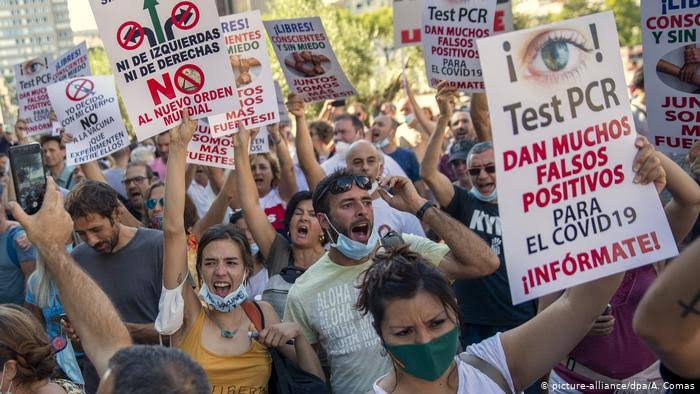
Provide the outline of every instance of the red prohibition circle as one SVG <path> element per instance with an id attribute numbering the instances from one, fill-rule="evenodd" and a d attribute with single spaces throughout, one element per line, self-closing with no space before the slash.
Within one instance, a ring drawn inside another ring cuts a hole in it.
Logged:
<path id="1" fill-rule="evenodd" d="M 73 101 L 80 101 L 87 97 L 93 93 L 94 84 L 91 80 L 82 78 L 78 78 L 68 83 L 65 90 L 66 96 L 69 99 Z"/>
<path id="2" fill-rule="evenodd" d="M 177 89 L 184 94 L 194 94 L 201 90 L 204 85 L 204 74 L 200 67 L 193 64 L 188 64 L 180 67 L 175 73 L 173 78 Z M 185 88 L 185 83 L 189 83 L 192 87 Z M 198 78 L 193 78 L 192 73 L 197 74 Z M 185 73 L 190 69 L 190 75 Z"/>
<path id="3" fill-rule="evenodd" d="M 139 47 L 143 41 L 145 36 L 143 28 L 138 22 L 132 21 L 127 21 L 121 25 L 118 29 L 117 34 L 117 42 L 122 48 L 127 50 L 131 50 L 135 49 Z M 138 32 L 138 36 L 135 42 L 131 41 Z M 125 35 L 122 33 L 126 33 Z"/>
<path id="4" fill-rule="evenodd" d="M 174 25 L 182 30 L 188 30 L 196 26 L 198 22 L 200 16 L 199 11 L 196 5 L 189 1 L 181 1 L 173 7 L 171 14 L 171 19 Z M 192 14 L 192 18 L 189 20 L 187 20 L 187 16 Z M 177 11 L 182 11 L 180 14 L 178 19 Z"/>

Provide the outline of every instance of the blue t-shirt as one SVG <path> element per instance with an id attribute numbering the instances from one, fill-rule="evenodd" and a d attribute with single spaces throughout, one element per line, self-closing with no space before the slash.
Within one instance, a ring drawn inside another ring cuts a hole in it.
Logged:
<path id="1" fill-rule="evenodd" d="M 513 306 L 512 299 L 510 293 L 502 240 L 501 226 L 498 205 L 478 200 L 466 190 L 454 185 L 454 197 L 448 206 L 444 208 L 447 213 L 462 223 L 486 242 L 494 253 L 499 257 L 500 265 L 496 272 L 488 276 L 475 279 L 455 281 L 453 286 L 459 303 L 464 322 L 468 324 L 481 325 L 515 327 L 527 321 L 536 315 L 537 307 L 536 301 L 529 301 Z"/>
<path id="2" fill-rule="evenodd" d="M 45 330 L 49 338 L 54 338 L 61 332 L 60 317 L 64 312 L 64 310 L 59 298 L 58 291 L 55 286 L 51 286 L 49 292 L 49 305 L 46 307 L 42 307 L 38 305 L 36 290 L 38 284 L 36 275 L 32 275 L 29 279 L 25 297 L 25 301 L 29 304 L 41 309 L 45 324 Z"/>
<path id="3" fill-rule="evenodd" d="M 23 301 L 23 295 L 25 282 L 25 278 L 20 266 L 22 262 L 34 261 L 36 258 L 36 253 L 33 247 L 26 251 L 19 247 L 16 242 L 17 237 L 24 231 L 16 231 L 13 238 L 9 243 L 7 238 L 11 230 L 7 231 L 0 233 L 0 304 L 5 303 L 9 303 L 21 305 Z M 12 248 L 15 252 L 17 257 L 17 261 L 12 260 L 8 251 L 8 246 Z"/>
<path id="4" fill-rule="evenodd" d="M 414 152 L 408 149 L 399 147 L 393 152 L 388 155 L 395 160 L 404 171 L 407 175 L 410 180 L 414 182 L 420 180 L 420 166 Z"/>

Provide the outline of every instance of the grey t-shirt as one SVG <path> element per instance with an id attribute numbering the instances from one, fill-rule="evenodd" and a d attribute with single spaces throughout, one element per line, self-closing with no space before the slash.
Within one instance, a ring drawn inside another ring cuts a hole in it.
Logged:
<path id="1" fill-rule="evenodd" d="M 25 278 L 21 268 L 20 264 L 24 262 L 34 261 L 36 257 L 35 249 L 32 246 L 29 250 L 25 251 L 16 244 L 16 237 L 23 232 L 23 230 L 14 232 L 14 239 L 7 241 L 10 234 L 10 230 L 4 232 L 0 233 L 0 304 L 7 303 L 12 303 L 21 305 L 23 300 L 23 294 L 25 283 Z M 14 249 L 17 257 L 17 261 L 12 261 L 8 252 L 8 246 Z"/>

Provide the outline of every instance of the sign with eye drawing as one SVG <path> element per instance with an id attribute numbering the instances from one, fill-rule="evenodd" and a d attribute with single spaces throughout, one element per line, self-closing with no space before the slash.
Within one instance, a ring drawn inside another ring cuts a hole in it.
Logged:
<path id="1" fill-rule="evenodd" d="M 646 91 L 651 93 L 646 95 L 646 111 L 650 141 L 660 150 L 671 153 L 686 153 L 696 141 L 700 141 L 700 49 L 697 45 L 700 26 L 700 2 L 677 2 L 643 1 L 641 5 L 642 9 L 642 36 L 644 52 L 644 86 Z"/>
<path id="2" fill-rule="evenodd" d="M 632 166 L 637 150 L 634 143 L 637 136 L 632 120 L 613 13 L 606 12 L 531 29 L 485 38 L 477 42 L 480 51 L 494 140 L 494 154 L 505 256 L 512 299 L 516 304 L 582 283 L 664 259 L 677 254 L 677 249 L 654 186 L 637 184 Z"/>

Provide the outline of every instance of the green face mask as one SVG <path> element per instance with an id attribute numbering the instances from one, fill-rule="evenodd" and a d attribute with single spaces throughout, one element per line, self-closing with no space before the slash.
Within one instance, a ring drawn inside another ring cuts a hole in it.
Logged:
<path id="1" fill-rule="evenodd" d="M 384 343 L 384 346 L 398 367 L 407 373 L 417 378 L 429 381 L 434 381 L 444 374 L 454 360 L 458 347 L 459 327 L 455 326 L 453 330 L 427 343 L 421 344 L 391 345 Z"/>

